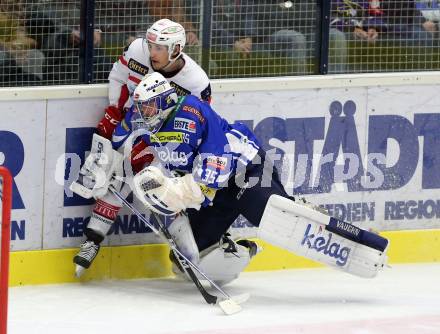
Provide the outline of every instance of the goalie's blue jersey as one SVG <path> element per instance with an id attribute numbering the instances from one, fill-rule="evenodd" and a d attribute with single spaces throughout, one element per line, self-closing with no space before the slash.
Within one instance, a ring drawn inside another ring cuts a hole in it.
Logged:
<path id="1" fill-rule="evenodd" d="M 255 136 L 247 126 L 238 122 L 230 124 L 213 110 L 209 104 L 194 96 L 190 95 L 180 98 L 177 105 L 159 131 L 154 134 L 142 134 L 142 139 L 149 145 L 157 159 L 170 170 L 176 170 L 188 173 L 192 173 L 196 181 L 205 187 L 201 187 L 207 198 L 204 205 L 208 204 L 211 196 L 209 196 L 210 191 L 226 186 L 229 179 L 238 173 L 244 172 L 247 165 L 256 155 L 261 146 Z M 132 132 L 132 125 L 131 120 L 135 112 L 132 107 L 123 120 L 115 130 L 112 140 L 114 149 L 119 149 Z"/>

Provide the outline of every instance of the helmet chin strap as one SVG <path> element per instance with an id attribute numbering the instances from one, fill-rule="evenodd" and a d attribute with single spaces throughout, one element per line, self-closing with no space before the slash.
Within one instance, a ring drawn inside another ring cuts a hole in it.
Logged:
<path id="1" fill-rule="evenodd" d="M 161 69 L 157 71 L 167 72 L 172 65 L 176 62 L 179 57 L 174 58 L 176 59 L 170 60 L 169 60 L 168 64 L 163 67 L 162 69 Z"/>

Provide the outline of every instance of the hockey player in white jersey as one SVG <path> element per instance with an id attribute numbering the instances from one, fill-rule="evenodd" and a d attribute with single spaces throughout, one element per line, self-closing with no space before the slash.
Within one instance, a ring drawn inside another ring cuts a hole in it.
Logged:
<path id="1" fill-rule="evenodd" d="M 119 123 L 131 104 L 130 96 L 144 75 L 156 71 L 160 72 L 173 87 L 179 96 L 190 94 L 194 95 L 210 103 L 211 95 L 211 89 L 208 77 L 204 71 L 188 56 L 183 51 L 185 44 L 185 31 L 181 25 L 167 19 L 163 19 L 154 23 L 147 31 L 146 37 L 134 40 L 115 63 L 109 77 L 109 98 L 110 104 L 106 109 L 105 115 L 97 127 L 98 134 L 103 137 L 110 138 L 115 128 Z M 88 269 L 99 251 L 101 243 L 114 222 L 122 204 L 113 194 L 106 191 L 93 195 L 97 200 L 88 225 L 85 230 L 86 241 L 81 244 L 80 250 L 73 260 L 77 267 L 77 275 L 81 275 L 84 269 Z M 132 171 L 135 173 L 152 160 L 152 155 L 148 153 L 147 145 L 141 138 L 133 146 L 131 152 Z M 248 247 L 256 248 L 255 243 L 244 241 Z M 231 239 L 221 238 L 232 245 L 236 244 Z M 92 155 L 97 154 L 92 150 Z"/>
<path id="2" fill-rule="evenodd" d="M 140 81 L 146 74 L 158 71 L 165 77 L 176 90 L 179 95 L 191 94 L 209 102 L 211 98 L 211 90 L 209 78 L 202 68 L 192 59 L 183 52 L 186 41 L 186 35 L 183 26 L 168 19 L 161 19 L 153 24 L 147 31 L 145 38 L 136 38 L 129 46 L 125 48 L 123 53 L 114 64 L 109 76 L 109 106 L 105 109 L 105 114 L 98 126 L 98 134 L 106 138 L 110 138 L 116 125 L 122 120 L 124 112 L 131 104 L 130 96 Z"/>
<path id="3" fill-rule="evenodd" d="M 231 257 L 215 248 L 211 248 L 229 228 L 240 213 L 252 224 L 258 228 L 258 236 L 264 240 L 294 253 L 361 277 L 374 278 L 387 261 L 388 240 L 380 236 L 329 216 L 325 214 L 312 205 L 287 195 L 271 160 L 263 150 L 254 134 L 242 123 L 229 124 L 212 110 L 210 105 L 193 96 L 177 98 L 176 92 L 158 72 L 145 77 L 135 91 L 134 98 L 135 104 L 115 131 L 112 148 L 110 143 L 101 142 L 111 157 L 137 127 L 147 130 L 142 136 L 162 164 L 162 168 L 150 165 L 133 177 L 134 193 L 148 209 L 161 214 L 178 217 L 170 226 L 170 232 L 174 234 L 178 247 L 209 276 L 216 281 L 227 281 L 235 278 L 248 262 L 251 254 L 241 254 L 242 246 L 231 251 Z M 111 175 L 112 161 L 108 161 L 103 167 L 88 168 L 93 176 L 101 168 L 105 169 L 104 175 Z M 85 192 L 100 192 L 101 186 L 93 186 Z M 181 214 L 184 210 L 188 213 L 190 224 Z M 108 178 L 102 177 L 104 189 L 108 183 Z M 172 175 L 173 171 L 181 172 L 180 176 Z M 237 260 L 233 261 L 235 253 Z"/>

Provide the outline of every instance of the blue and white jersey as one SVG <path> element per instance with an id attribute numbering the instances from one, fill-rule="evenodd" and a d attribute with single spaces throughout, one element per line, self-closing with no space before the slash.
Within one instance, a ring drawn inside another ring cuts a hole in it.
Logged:
<path id="1" fill-rule="evenodd" d="M 142 135 L 142 139 L 149 145 L 157 159 L 170 170 L 175 170 L 192 174 L 201 187 L 207 199 L 202 205 L 208 205 L 212 199 L 216 189 L 226 186 L 229 179 L 238 173 L 244 172 L 246 166 L 256 155 L 261 146 L 255 136 L 247 126 L 241 123 L 229 124 L 212 109 L 209 104 L 194 96 L 190 95 L 180 98 L 177 105 L 159 131 L 154 134 Z M 134 112 L 132 107 L 115 131 L 112 139 L 114 149 L 119 149 L 132 132 L 132 119 Z"/>

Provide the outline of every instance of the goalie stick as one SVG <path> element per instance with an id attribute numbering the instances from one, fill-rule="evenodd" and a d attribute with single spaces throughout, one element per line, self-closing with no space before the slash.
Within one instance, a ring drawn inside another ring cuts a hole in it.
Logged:
<path id="1" fill-rule="evenodd" d="M 188 259 L 178 248 L 172 236 L 157 213 L 152 212 L 158 223 L 158 229 L 149 221 L 115 189 L 111 185 L 109 188 L 113 194 L 121 200 L 140 220 L 156 234 L 165 238 L 176 258 L 188 274 L 207 303 L 214 305 L 219 305 L 223 312 L 228 315 L 234 314 L 240 312 L 242 309 L 239 304 L 244 302 L 251 296 L 247 293 L 232 297 L 221 288 L 214 282 L 197 266 Z M 209 282 L 211 286 L 220 292 L 224 297 L 213 295 L 207 292 L 194 272 L 194 269 Z"/>

